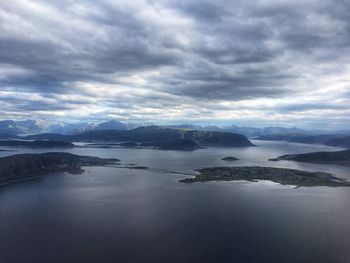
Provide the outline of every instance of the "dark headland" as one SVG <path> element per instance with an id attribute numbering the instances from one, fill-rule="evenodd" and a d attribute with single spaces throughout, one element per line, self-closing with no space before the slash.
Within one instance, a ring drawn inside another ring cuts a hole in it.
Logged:
<path id="1" fill-rule="evenodd" d="M 297 143 L 312 144 L 320 144 L 329 146 L 338 147 L 350 148 L 350 137 L 349 135 L 339 134 L 311 135 L 295 134 L 272 134 L 274 135 L 269 135 L 261 136 L 256 138 L 257 140 L 280 141 L 284 141 Z"/>
<path id="2" fill-rule="evenodd" d="M 38 140 L 34 141 L 16 140 L 0 140 L 0 146 L 15 147 L 19 147 L 38 148 L 70 148 L 74 147 L 74 144 L 70 142 L 63 141 L 49 140 Z"/>
<path id="3" fill-rule="evenodd" d="M 268 159 L 271 161 L 288 160 L 300 162 L 320 163 L 329 164 L 339 164 L 350 165 L 350 148 L 349 150 L 345 150 L 332 152 L 316 152 L 300 154 L 290 154 L 277 157 L 278 158 Z"/>
<path id="4" fill-rule="evenodd" d="M 327 173 L 315 172 L 311 172 L 289 169 L 266 167 L 250 166 L 252 167 L 221 167 L 205 168 L 197 170 L 200 174 L 194 177 L 181 180 L 180 182 L 187 183 L 215 181 L 241 181 L 241 180 L 254 182 L 260 180 L 266 180 L 278 183 L 284 185 L 303 186 L 307 187 L 316 186 L 343 187 L 349 187 L 350 183 L 343 179 L 339 178 Z"/>
<path id="5" fill-rule="evenodd" d="M 61 152 L 49 152 L 51 153 L 33 154 L 19 154 L 0 158 L 0 184 L 4 184 L 24 180 L 31 179 L 51 173 L 56 172 L 69 172 L 73 173 L 82 172 L 82 166 L 102 166 L 111 164 L 115 164 L 120 160 L 116 159 L 109 159 L 87 156 L 82 156 Z"/>

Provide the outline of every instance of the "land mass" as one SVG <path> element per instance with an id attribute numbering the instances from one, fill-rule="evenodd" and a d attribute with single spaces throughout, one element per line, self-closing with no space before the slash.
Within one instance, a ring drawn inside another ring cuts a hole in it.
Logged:
<path id="1" fill-rule="evenodd" d="M 154 147 L 161 150 L 171 150 L 190 151 L 202 148 L 201 147 L 195 140 L 189 139 L 173 139 L 175 140 L 171 140 L 162 142 L 159 142 L 141 143 L 141 146 L 146 147 Z"/>
<path id="2" fill-rule="evenodd" d="M 63 141 L 43 140 L 30 141 L 20 140 L 0 140 L 0 146 L 20 147 L 37 148 L 70 148 L 74 147 L 74 144 L 70 142 Z"/>
<path id="3" fill-rule="evenodd" d="M 0 184 L 10 183 L 17 181 L 31 179 L 51 173 L 56 172 L 69 172 L 73 173 L 82 172 L 82 166 L 101 166 L 118 163 L 119 159 L 109 159 L 87 156 L 82 156 L 61 152 L 49 152 L 51 153 L 33 154 L 19 154 L 0 158 Z"/>
<path id="4" fill-rule="evenodd" d="M 317 172 L 312 172 L 289 169 L 266 167 L 251 166 L 251 167 L 245 166 L 247 167 L 221 167 L 205 168 L 197 170 L 200 174 L 194 177 L 181 180 L 179 182 L 188 183 L 214 181 L 240 181 L 242 180 L 254 182 L 260 180 L 266 180 L 278 183 L 284 185 L 303 186 L 307 187 L 316 186 L 343 187 L 350 187 L 350 182 L 327 173 Z"/>
<path id="5" fill-rule="evenodd" d="M 350 165 L 350 150 L 344 150 L 340 151 L 330 152 L 323 151 L 325 152 L 315 152 L 300 154 L 289 154 L 277 157 L 278 158 L 269 159 L 270 161 L 289 160 L 300 162 L 322 163 L 329 164 L 341 164 Z"/>
<path id="6" fill-rule="evenodd" d="M 300 135 L 280 134 L 272 134 L 274 135 L 269 135 L 257 137 L 256 139 L 258 140 L 281 141 L 293 142 L 297 143 L 312 144 L 318 144 L 336 147 L 340 147 L 349 148 L 350 146 L 350 136 L 346 135 L 337 134 L 331 135 L 328 134 L 324 135 Z"/>
<path id="7" fill-rule="evenodd" d="M 114 148 L 118 147 L 129 148 L 152 148 L 162 150 L 171 150 L 186 151 L 190 151 L 202 148 L 196 141 L 189 139 L 173 139 L 175 140 L 163 141 L 159 141 L 161 142 L 156 141 L 139 143 L 133 142 L 127 142 L 115 143 L 111 142 L 99 143 L 93 143 L 87 144 L 87 147 L 108 148 Z"/>
<path id="8" fill-rule="evenodd" d="M 172 150 L 185 149 L 194 150 L 202 146 L 236 147 L 245 147 L 254 146 L 245 135 L 231 133 L 227 132 L 207 131 L 166 128 L 158 126 L 151 126 L 149 127 L 142 127 L 131 130 L 95 130 L 72 135 L 66 135 L 49 133 L 26 136 L 22 139 L 31 140 L 57 140 L 71 142 L 105 142 L 109 141 L 116 142 L 129 142 L 152 146 L 161 149 Z"/>

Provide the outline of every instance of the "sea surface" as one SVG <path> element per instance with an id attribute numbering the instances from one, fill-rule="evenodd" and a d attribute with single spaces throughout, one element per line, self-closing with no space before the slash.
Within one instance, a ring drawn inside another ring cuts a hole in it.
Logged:
<path id="1" fill-rule="evenodd" d="M 58 173 L 35 180 L 22 182 L 0 187 L 0 263 L 7 263 L 104 262 L 201 262 L 315 262 L 350 263 L 350 188 L 312 187 L 295 188 L 266 181 L 254 182 L 215 182 L 184 184 L 177 181 L 196 173 L 194 169 L 216 166 L 244 166 L 248 165 L 269 166 L 327 172 L 350 180 L 350 166 L 298 163 L 290 161 L 269 162 L 268 159 L 285 154 L 326 150 L 334 151 L 340 148 L 282 142 L 252 141 L 259 147 L 239 148 L 210 148 L 189 152 L 118 148 L 77 148 L 66 150 L 75 154 L 117 158 L 124 164 L 134 164 L 151 168 L 147 170 L 128 169 L 115 167 L 85 167 L 85 173 L 73 175 Z M 61 151 L 57 149 L 1 148 L 13 151 L 0 152 L 0 156 L 29 152 Z M 225 162 L 220 159 L 226 156 L 233 156 L 240 159 L 235 162 Z"/>

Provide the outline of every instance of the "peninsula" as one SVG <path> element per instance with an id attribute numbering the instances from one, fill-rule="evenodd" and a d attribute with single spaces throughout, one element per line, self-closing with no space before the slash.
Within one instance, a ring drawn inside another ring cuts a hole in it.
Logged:
<path id="1" fill-rule="evenodd" d="M 270 159 L 269 160 L 271 161 L 288 160 L 300 162 L 320 163 L 329 164 L 339 164 L 350 165 L 350 149 L 346 150 L 330 152 L 326 151 L 322 152 L 315 152 L 300 154 L 289 154 Z"/>
<path id="2" fill-rule="evenodd" d="M 119 159 L 109 159 L 87 156 L 82 156 L 61 152 L 49 152 L 51 153 L 33 154 L 19 154 L 0 158 L 0 184 L 4 184 L 23 180 L 32 179 L 55 172 L 65 172 L 76 173 L 83 172 L 82 167 L 85 166 L 101 166 L 118 163 Z"/>
<path id="3" fill-rule="evenodd" d="M 33 141 L 17 140 L 0 140 L 0 146 L 15 147 L 39 148 L 73 148 L 74 144 L 70 142 L 63 141 L 49 140 L 37 140 Z"/>

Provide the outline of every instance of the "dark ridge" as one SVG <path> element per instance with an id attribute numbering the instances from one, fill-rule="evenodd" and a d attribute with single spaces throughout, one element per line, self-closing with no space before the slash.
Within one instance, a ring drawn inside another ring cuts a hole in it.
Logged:
<path id="1" fill-rule="evenodd" d="M 131 130 L 124 131 L 122 130 L 97 130 L 85 132 L 73 135 L 47 134 L 42 134 L 27 136 L 24 139 L 36 140 L 51 139 L 74 142 L 74 141 L 89 142 L 114 141 L 121 142 L 129 142 L 149 144 L 163 143 L 166 144 L 172 141 L 176 144 L 176 142 L 179 143 L 189 144 L 189 141 L 175 141 L 181 139 L 192 140 L 201 146 L 239 147 L 255 146 L 243 135 L 226 132 L 222 132 L 202 131 L 192 130 L 174 129 L 155 126 L 151 126 L 149 127 L 141 127 Z"/>
<path id="2" fill-rule="evenodd" d="M 50 152 L 52 153 L 34 154 L 19 154 L 0 158 L 0 184 L 8 183 L 22 180 L 31 179 L 51 173 L 56 172 L 82 172 L 82 166 L 100 166 L 117 163 L 119 159 L 106 159 L 88 156 L 81 156 L 68 153 L 58 152 Z"/>
<path id="3" fill-rule="evenodd" d="M 326 145 L 331 146 L 339 147 L 343 147 L 350 148 L 350 136 L 345 136 L 347 137 L 335 138 L 331 139 L 326 142 Z"/>
<path id="4" fill-rule="evenodd" d="M 161 150 L 173 150 L 190 151 L 195 150 L 201 148 L 197 142 L 191 139 L 173 139 L 175 140 L 171 140 L 162 142 L 154 142 L 142 143 L 141 146 L 148 147 L 154 147 Z"/>
<path id="5" fill-rule="evenodd" d="M 17 136 L 6 133 L 1 133 L 0 135 L 0 139 L 3 140 L 16 139 L 19 137 Z"/>
<path id="6" fill-rule="evenodd" d="M 25 136 L 20 138 L 27 140 L 46 140 L 63 141 L 71 141 L 71 137 L 73 137 L 69 135 L 65 135 L 57 133 L 40 133 L 42 134 L 31 135 Z"/>
<path id="7" fill-rule="evenodd" d="M 313 144 L 320 144 L 329 146 L 340 147 L 349 148 L 350 146 L 350 136 L 341 135 L 337 134 L 331 135 L 320 135 L 298 136 L 294 136 L 282 134 L 280 135 L 276 134 L 274 135 L 270 135 L 257 137 L 256 139 L 259 140 L 281 141 L 285 141 L 298 143 Z"/>
<path id="8" fill-rule="evenodd" d="M 70 142 L 59 141 L 43 140 L 32 141 L 14 140 L 0 140 L 0 146 L 22 147 L 37 148 L 61 148 L 59 147 L 66 148 L 70 148 L 74 147 L 74 144 Z"/>
<path id="9" fill-rule="evenodd" d="M 200 131 L 192 130 L 194 131 L 189 131 L 185 132 L 184 137 L 185 138 L 193 139 L 193 140 L 197 141 L 200 145 L 206 146 L 210 146 L 239 147 L 254 146 L 244 135 L 231 133 L 227 132 Z"/>
<path id="10" fill-rule="evenodd" d="M 350 150 L 341 150 L 343 151 L 327 152 L 316 152 L 300 154 L 291 154 L 280 156 L 277 158 L 269 159 L 270 161 L 289 160 L 300 162 L 320 163 L 331 164 L 342 164 L 349 165 L 350 163 Z"/>
<path id="11" fill-rule="evenodd" d="M 289 169 L 266 167 L 251 166 L 251 167 L 245 166 L 247 167 L 221 167 L 205 168 L 197 170 L 200 174 L 194 177 L 181 180 L 179 182 L 188 183 L 214 181 L 239 181 L 243 180 L 248 181 L 255 182 L 259 180 L 266 180 L 278 183 L 284 185 L 303 186 L 307 187 L 316 186 L 343 187 L 350 187 L 350 182 L 327 173 L 317 172 L 312 172 Z"/>

